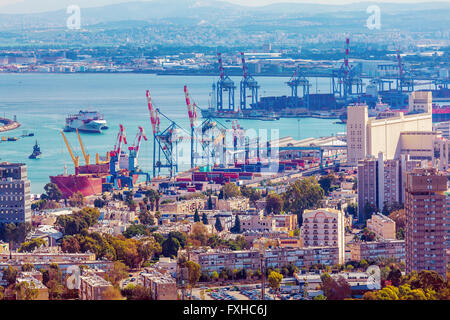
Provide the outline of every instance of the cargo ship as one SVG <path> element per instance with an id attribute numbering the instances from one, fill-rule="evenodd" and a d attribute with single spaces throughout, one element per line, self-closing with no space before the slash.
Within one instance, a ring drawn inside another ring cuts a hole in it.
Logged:
<path id="1" fill-rule="evenodd" d="M 50 181 L 58 186 L 62 193 L 64 198 L 69 198 L 78 192 L 80 192 L 86 197 L 95 194 L 101 194 L 102 192 L 103 181 L 106 181 L 106 178 L 101 178 L 103 177 L 87 174 L 82 174 L 78 175 L 66 175 L 50 176 Z"/>
<path id="2" fill-rule="evenodd" d="M 107 123 L 104 119 L 103 115 L 98 112 L 94 111 L 81 111 L 75 115 L 69 115 L 66 119 L 64 130 L 66 132 L 71 132 L 77 130 L 81 132 L 100 133 L 104 130 L 108 128 Z"/>

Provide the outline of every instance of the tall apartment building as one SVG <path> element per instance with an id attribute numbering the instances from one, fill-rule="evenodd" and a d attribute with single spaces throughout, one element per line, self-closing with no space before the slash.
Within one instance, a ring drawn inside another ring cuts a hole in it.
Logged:
<path id="1" fill-rule="evenodd" d="M 378 158 L 368 157 L 362 160 L 358 161 L 358 213 L 360 222 L 364 220 L 364 208 L 367 203 L 375 206 L 381 211 L 385 204 L 390 205 L 396 203 L 400 204 L 404 202 L 404 190 L 406 182 L 406 174 L 416 168 L 427 167 L 427 162 L 422 160 L 410 160 L 409 155 L 402 155 L 400 160 L 385 160 L 384 155 L 379 152 Z"/>
<path id="2" fill-rule="evenodd" d="M 434 270 L 445 278 L 447 267 L 447 258 L 446 253 L 447 247 L 446 238 L 448 230 L 448 211 L 446 191 L 447 191 L 447 175 L 433 168 L 431 169 L 416 169 L 407 175 L 405 207 L 406 219 L 406 272 L 426 270 Z"/>
<path id="3" fill-rule="evenodd" d="M 304 247 L 314 247 L 321 246 L 326 247 L 331 246 L 339 248 L 339 263 L 342 264 L 345 260 L 345 224 L 343 211 L 327 208 L 321 208 L 323 209 L 311 210 L 305 210 L 303 214 L 303 223 L 301 229 L 301 235 Z"/>
<path id="4" fill-rule="evenodd" d="M 415 92 L 410 98 L 414 111 L 419 113 L 405 115 L 401 112 L 396 116 L 384 118 L 369 117 L 367 105 L 363 104 L 348 106 L 347 111 L 348 118 L 347 121 L 347 160 L 348 164 L 355 166 L 368 155 L 376 156 L 381 152 L 385 155 L 386 159 L 398 159 L 401 153 L 401 141 L 400 137 L 402 132 L 432 132 L 432 114 L 429 108 L 431 101 L 431 93 L 426 92 L 422 93 Z"/>
<path id="5" fill-rule="evenodd" d="M 26 222 L 31 223 L 31 207 L 30 182 L 27 178 L 27 168 L 25 164 L 21 163 L 15 164 L 4 162 L 0 164 L 0 223 L 21 223 Z"/>

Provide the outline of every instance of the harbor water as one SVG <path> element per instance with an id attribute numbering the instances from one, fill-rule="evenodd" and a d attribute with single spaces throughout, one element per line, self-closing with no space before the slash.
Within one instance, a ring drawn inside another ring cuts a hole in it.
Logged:
<path id="1" fill-rule="evenodd" d="M 66 164 L 68 173 L 74 173 L 72 161 L 60 132 L 64 126 L 66 116 L 82 110 L 100 111 L 108 123 L 109 129 L 100 134 L 81 133 L 85 148 L 91 156 L 91 162 L 95 162 L 95 153 L 105 156 L 106 152 L 113 149 L 120 124 L 125 127 L 128 142 L 127 146 L 131 146 L 138 131 L 138 126 L 143 126 L 149 140 L 142 143 L 139 160 L 140 168 L 151 173 L 152 168 L 153 142 L 152 131 L 145 93 L 149 88 L 154 106 L 187 131 L 189 131 L 189 122 L 183 89 L 184 84 L 188 86 L 191 98 L 201 108 L 207 108 L 210 99 L 211 85 L 217 78 L 205 76 L 159 76 L 151 74 L 0 74 L 0 116 L 12 119 L 15 114 L 22 127 L 15 130 L 1 133 L 0 137 L 19 137 L 17 141 L 0 141 L 0 162 L 22 162 L 27 164 L 32 193 L 41 193 L 45 184 L 49 182 L 49 176 L 63 173 Z M 282 119 L 275 121 L 240 120 L 239 124 L 246 129 L 279 129 L 279 137 L 290 136 L 296 139 L 303 138 L 329 136 L 346 130 L 345 125 L 337 124 L 338 120 L 306 118 L 300 119 Z M 260 85 L 260 96 L 289 95 L 289 89 L 285 83 L 290 79 L 279 77 L 257 77 Z M 330 80 L 326 78 L 311 79 L 311 93 L 327 93 L 330 89 Z M 80 164 L 85 164 L 75 132 L 66 134 L 74 153 L 80 156 Z M 41 158 L 36 160 L 28 158 L 37 139 L 42 151 Z M 184 160 L 179 169 L 184 170 L 189 168 L 189 163 Z M 170 124 L 161 117 L 161 129 Z M 230 128 L 232 124 L 220 118 L 221 123 Z M 27 133 L 34 133 L 33 137 L 20 137 Z M 239 93 L 237 89 L 235 98 L 238 105 Z M 235 77 L 234 81 L 238 85 L 241 78 Z"/>

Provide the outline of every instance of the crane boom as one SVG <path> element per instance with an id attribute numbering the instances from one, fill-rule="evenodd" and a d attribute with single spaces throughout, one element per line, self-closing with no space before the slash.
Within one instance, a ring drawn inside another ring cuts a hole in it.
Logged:
<path id="1" fill-rule="evenodd" d="M 151 123 L 154 136 L 155 135 L 158 133 L 159 129 L 159 117 L 157 112 L 155 112 L 151 98 L 149 90 L 148 89 L 146 93 L 148 104 L 148 108 L 150 113 Z"/>
<path id="2" fill-rule="evenodd" d="M 224 70 L 223 66 L 222 57 L 221 53 L 217 53 L 218 59 L 219 68 L 220 74 L 220 79 L 223 79 L 224 77 Z"/>
<path id="3" fill-rule="evenodd" d="M 188 109 L 188 113 L 190 121 L 191 128 L 193 128 L 195 124 L 195 120 L 197 119 L 196 104 L 194 103 L 192 107 L 191 105 L 190 98 L 188 90 L 186 85 L 185 84 L 184 89 L 186 100 L 186 104 Z"/>
<path id="4" fill-rule="evenodd" d="M 142 139 L 143 137 L 146 142 L 147 140 L 147 138 L 144 131 L 143 127 L 139 126 L 139 131 L 136 136 L 133 146 L 129 147 L 129 149 L 130 151 L 135 150 L 136 158 L 138 157 L 140 147 Z"/>
<path id="5" fill-rule="evenodd" d="M 83 156 L 85 160 L 85 164 L 88 165 L 90 164 L 90 155 L 86 154 L 82 140 L 80 135 L 78 129 L 76 129 L 77 134 L 81 149 L 82 150 Z"/>
<path id="6" fill-rule="evenodd" d="M 74 164 L 74 167 L 77 168 L 78 168 L 79 164 L 79 157 L 77 156 L 75 157 L 71 149 L 68 141 L 66 137 L 63 132 L 62 130 L 61 133 L 63 137 L 65 142 L 70 155 Z"/>
<path id="7" fill-rule="evenodd" d="M 241 54 L 242 65 L 243 71 L 243 75 L 244 79 L 247 79 L 248 75 L 248 71 L 245 60 L 245 56 L 244 52 L 239 53 Z"/>
<path id="8" fill-rule="evenodd" d="M 120 130 L 117 137 L 115 147 L 114 145 L 114 150 L 113 152 L 119 156 L 120 156 L 120 154 L 122 146 L 122 142 L 125 144 L 127 144 L 126 136 L 125 133 L 124 128 L 122 124 L 119 124 L 120 128 Z"/>

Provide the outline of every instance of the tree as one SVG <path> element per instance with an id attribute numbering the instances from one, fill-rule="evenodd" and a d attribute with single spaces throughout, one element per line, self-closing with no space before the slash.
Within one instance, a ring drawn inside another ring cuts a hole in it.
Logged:
<path id="1" fill-rule="evenodd" d="M 208 220 L 207 216 L 205 212 L 203 212 L 202 216 L 202 220 L 203 224 L 207 225 L 208 224 Z"/>
<path id="2" fill-rule="evenodd" d="M 201 269 L 200 265 L 192 261 L 187 261 L 185 264 L 186 269 L 187 267 L 188 273 L 188 281 L 190 289 L 190 296 L 192 299 L 192 290 L 195 285 L 196 285 L 200 278 L 201 273 Z"/>
<path id="3" fill-rule="evenodd" d="M 132 238 L 138 236 L 146 236 L 150 235 L 150 231 L 149 230 L 146 226 L 141 224 L 136 224 L 134 223 L 130 225 L 123 234 L 126 238 Z"/>
<path id="4" fill-rule="evenodd" d="M 172 237 L 178 240 L 180 244 L 181 248 L 184 248 L 186 244 L 187 238 L 185 233 L 178 231 L 173 231 L 168 234 L 168 237 Z"/>
<path id="5" fill-rule="evenodd" d="M 146 288 L 140 285 L 136 285 L 130 284 L 123 290 L 123 294 L 126 296 L 127 300 L 152 300 L 152 293 L 150 288 Z"/>
<path id="6" fill-rule="evenodd" d="M 351 296 L 351 290 L 350 286 L 346 280 L 346 279 L 340 276 L 336 280 L 327 273 L 325 273 L 321 276 L 322 284 L 322 289 L 327 300 L 343 300 Z"/>
<path id="7" fill-rule="evenodd" d="M 266 203 L 265 210 L 266 214 L 279 214 L 283 210 L 283 206 L 284 204 L 283 199 L 280 195 L 276 194 L 269 194 L 266 198 Z"/>
<path id="8" fill-rule="evenodd" d="M 41 198 L 51 200 L 53 200 L 57 202 L 61 200 L 63 197 L 63 195 L 61 191 L 57 185 L 53 183 L 48 183 L 44 186 L 45 194 L 42 195 Z"/>
<path id="9" fill-rule="evenodd" d="M 62 239 L 61 244 L 61 248 L 63 252 L 70 253 L 79 253 L 81 248 L 80 249 L 80 244 L 78 240 L 75 236 L 66 236 Z"/>
<path id="10" fill-rule="evenodd" d="M 242 196 L 243 196 L 249 199 L 249 200 L 253 205 L 255 207 L 258 200 L 260 200 L 262 197 L 261 192 L 253 188 L 250 188 L 246 186 L 242 186 L 240 189 Z"/>
<path id="11" fill-rule="evenodd" d="M 85 202 L 85 200 L 83 195 L 79 190 L 77 193 L 72 195 L 69 199 L 68 201 L 70 206 L 73 207 L 80 207 L 84 206 Z"/>
<path id="12" fill-rule="evenodd" d="M 119 261 L 114 261 L 113 266 L 113 268 L 108 272 L 106 277 L 108 281 L 110 281 L 114 286 L 118 286 L 120 281 L 128 277 L 128 275 L 127 268 L 125 264 Z"/>
<path id="13" fill-rule="evenodd" d="M 219 278 L 219 274 L 215 271 L 211 274 L 211 278 L 214 280 L 220 279 Z"/>
<path id="14" fill-rule="evenodd" d="M 391 269 L 387 277 L 387 279 L 392 285 L 397 287 L 398 286 L 400 285 L 402 276 L 401 271 L 401 270 L 397 268 L 392 268 L 394 269 Z"/>
<path id="15" fill-rule="evenodd" d="M 288 186 L 286 191 L 283 195 L 284 204 L 285 210 L 293 213 L 298 215 L 299 226 L 301 226 L 303 221 L 302 218 L 303 211 L 306 209 L 316 209 L 320 206 L 320 202 L 324 197 L 324 192 L 314 177 L 310 177 L 297 180 L 293 183 Z"/>
<path id="16" fill-rule="evenodd" d="M 33 282 L 23 281 L 15 285 L 16 299 L 19 300 L 36 300 L 39 294 L 39 290 L 35 285 Z"/>
<path id="17" fill-rule="evenodd" d="M 237 234 L 237 233 L 241 233 L 240 220 L 238 215 L 236 215 L 234 226 L 230 229 L 231 232 Z"/>
<path id="18" fill-rule="evenodd" d="M 207 206 L 208 210 L 213 210 L 213 205 L 211 193 L 208 198 Z"/>
<path id="19" fill-rule="evenodd" d="M 155 225 L 155 221 L 154 217 L 151 213 L 146 210 L 139 214 L 139 221 L 144 225 L 148 225 L 152 226 Z"/>
<path id="20" fill-rule="evenodd" d="M 225 199 L 235 198 L 236 197 L 241 196 L 241 192 L 239 187 L 236 184 L 232 183 L 226 183 L 223 187 L 222 189 L 223 193 Z"/>
<path id="21" fill-rule="evenodd" d="M 327 195 L 328 196 L 332 186 L 335 181 L 335 176 L 332 174 L 328 174 L 330 175 L 322 176 L 321 176 L 318 182 L 321 187 L 324 191 L 325 195 Z"/>
<path id="22" fill-rule="evenodd" d="M 312 299 L 315 300 L 326 300 L 326 297 L 324 295 L 320 294 L 316 296 Z"/>
<path id="23" fill-rule="evenodd" d="M 370 219 L 373 214 L 379 211 L 376 205 L 375 205 L 371 203 L 367 202 L 365 203 L 363 211 L 365 221 L 366 220 Z"/>
<path id="24" fill-rule="evenodd" d="M 191 240 L 194 240 L 203 246 L 206 245 L 208 238 L 208 232 L 206 227 L 203 223 L 199 222 L 196 222 L 192 227 L 191 233 L 190 236 Z"/>
<path id="25" fill-rule="evenodd" d="M 217 215 L 215 225 L 215 229 L 219 232 L 223 231 L 223 228 L 220 220 L 218 216 Z"/>
<path id="26" fill-rule="evenodd" d="M 179 249 L 180 248 L 180 244 L 178 240 L 177 239 L 173 237 L 169 237 L 168 239 L 163 242 L 162 247 L 162 254 L 166 257 L 176 257 Z"/>
<path id="27" fill-rule="evenodd" d="M 3 269 L 3 280 L 5 280 L 9 286 L 16 283 L 17 276 L 18 272 L 18 270 L 10 265 L 8 265 L 8 267 Z"/>
<path id="28" fill-rule="evenodd" d="M 358 205 L 355 203 L 350 203 L 346 208 L 347 213 L 352 216 L 355 217 L 357 216 L 358 209 Z"/>
<path id="29" fill-rule="evenodd" d="M 275 271 L 271 271 L 268 277 L 268 279 L 269 285 L 276 293 L 280 287 L 281 281 L 282 283 L 283 276 L 282 274 Z"/>
<path id="30" fill-rule="evenodd" d="M 43 239 L 39 238 L 35 238 L 27 242 L 23 242 L 21 246 L 18 251 L 21 252 L 32 252 L 36 249 L 41 247 L 42 246 L 46 246 L 48 245 L 46 241 Z"/>
<path id="31" fill-rule="evenodd" d="M 200 222 L 200 218 L 199 216 L 198 209 L 195 209 L 194 218 L 194 222 Z"/>
<path id="32" fill-rule="evenodd" d="M 111 286 L 102 292 L 102 300 L 124 300 L 124 297 L 121 295 L 120 290 L 112 286 Z"/>
<path id="33" fill-rule="evenodd" d="M 22 271 L 25 272 L 30 272 L 34 270 L 34 265 L 31 263 L 26 263 L 22 265 Z"/>

